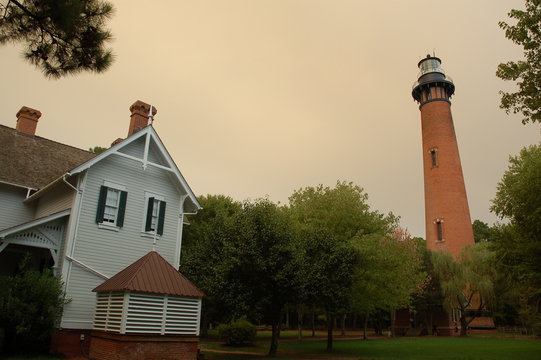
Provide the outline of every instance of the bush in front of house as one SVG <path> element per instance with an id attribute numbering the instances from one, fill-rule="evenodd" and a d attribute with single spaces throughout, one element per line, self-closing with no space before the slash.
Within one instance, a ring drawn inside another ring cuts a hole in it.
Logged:
<path id="1" fill-rule="evenodd" d="M 50 338 L 61 316 L 64 300 L 61 281 L 49 271 L 42 273 L 35 270 L 25 269 L 23 265 L 18 275 L 2 277 L 0 281 L 0 326 L 3 330 L 3 352 L 10 353 L 26 353 L 39 352 L 48 349 Z"/>
<path id="2" fill-rule="evenodd" d="M 245 320 L 239 320 L 226 324 L 220 324 L 217 329 L 219 337 L 222 340 L 229 346 L 241 346 L 253 343 L 256 337 L 257 330 L 255 326 L 249 322 Z"/>

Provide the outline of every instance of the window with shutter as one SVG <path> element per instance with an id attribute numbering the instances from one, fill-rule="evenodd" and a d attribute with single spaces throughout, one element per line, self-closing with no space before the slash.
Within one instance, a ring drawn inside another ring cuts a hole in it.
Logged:
<path id="1" fill-rule="evenodd" d="M 124 219 L 127 197 L 127 193 L 124 186 L 108 182 L 104 182 L 100 189 L 98 203 L 96 218 L 96 221 L 100 227 L 118 229 L 124 225 Z"/>
<path id="2" fill-rule="evenodd" d="M 146 202 L 146 206 L 144 228 L 144 233 L 152 235 L 163 235 L 163 233 L 165 218 L 166 203 L 163 196 L 147 193 L 145 194 Z"/>

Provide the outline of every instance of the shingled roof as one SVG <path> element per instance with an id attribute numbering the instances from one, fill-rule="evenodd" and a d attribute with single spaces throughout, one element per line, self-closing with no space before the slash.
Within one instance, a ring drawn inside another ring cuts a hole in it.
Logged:
<path id="1" fill-rule="evenodd" d="M 92 290 L 96 292 L 115 291 L 131 291 L 148 293 L 163 294 L 187 297 L 193 297 L 200 298 L 205 296 L 203 292 L 194 285 L 183 275 L 170 264 L 159 254 L 155 251 L 150 252 L 97 287 Z"/>
<path id="2" fill-rule="evenodd" d="M 36 189 L 39 189 L 86 161 L 94 157 L 93 153 L 37 136 L 31 136 L 21 133 L 15 129 L 0 124 L 0 181 Z"/>

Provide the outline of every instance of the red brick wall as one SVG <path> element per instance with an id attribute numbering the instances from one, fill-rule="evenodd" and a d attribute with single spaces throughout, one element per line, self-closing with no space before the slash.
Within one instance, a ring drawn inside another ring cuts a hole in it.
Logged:
<path id="1" fill-rule="evenodd" d="M 432 250 L 441 250 L 451 253 L 455 258 L 466 244 L 474 243 L 471 221 L 459 153 L 450 106 L 447 101 L 431 101 L 420 107 L 422 127 L 423 157 L 425 192 L 425 205 L 426 239 L 427 247 Z M 438 241 L 437 226 L 434 222 L 437 218 L 442 219 L 443 235 L 443 241 Z M 433 168 L 430 150 L 437 147 L 438 165 Z"/>
<path id="2" fill-rule="evenodd" d="M 63 355 L 66 357 L 79 357 L 88 355 L 90 346 L 90 330 L 64 329 L 56 331 L 51 340 L 50 353 Z M 81 335 L 85 337 L 81 342 Z"/>
<path id="3" fill-rule="evenodd" d="M 159 360 L 196 360 L 198 351 L 198 338 L 192 338 L 160 336 L 128 335 L 115 334 L 98 331 L 93 331 L 89 357 L 94 360 L 150 360 L 154 359 Z"/>

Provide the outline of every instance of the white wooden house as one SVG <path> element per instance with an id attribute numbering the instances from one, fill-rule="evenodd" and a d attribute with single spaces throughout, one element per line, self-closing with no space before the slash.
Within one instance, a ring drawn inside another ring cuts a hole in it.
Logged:
<path id="1" fill-rule="evenodd" d="M 24 106 L 17 114 L 16 129 L 0 125 L 0 238 L 0 274 L 8 274 L 12 272 L 21 253 L 28 251 L 34 254 L 36 266 L 53 268 L 56 275 L 61 277 L 68 302 L 65 306 L 56 347 L 80 344 L 94 327 L 96 295 L 92 290 L 153 250 L 175 268 L 179 268 L 184 217 L 201 209 L 197 199 L 151 124 L 156 110 L 139 100 L 130 107 L 131 119 L 127 139 L 117 139 L 109 149 L 98 155 L 36 136 L 35 131 L 40 112 Z M 182 296 L 194 299 L 200 305 L 194 320 L 199 324 L 201 293 L 192 289 Z M 198 336 L 198 325 L 190 335 Z"/>

